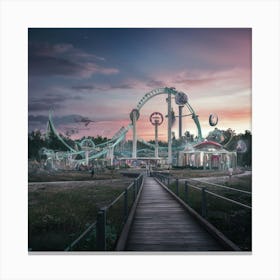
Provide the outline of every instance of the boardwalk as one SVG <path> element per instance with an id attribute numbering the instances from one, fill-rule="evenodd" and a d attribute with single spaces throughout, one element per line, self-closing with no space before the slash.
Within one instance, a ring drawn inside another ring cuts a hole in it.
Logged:
<path id="1" fill-rule="evenodd" d="M 207 232 L 194 219 L 178 202 L 151 177 L 146 177 L 139 202 L 128 238 L 125 250 L 130 251 L 220 251 L 225 249 Z"/>

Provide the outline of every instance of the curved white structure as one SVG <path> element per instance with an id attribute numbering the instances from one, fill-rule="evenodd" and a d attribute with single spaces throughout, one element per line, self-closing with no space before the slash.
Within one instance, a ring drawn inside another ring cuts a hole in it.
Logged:
<path id="1" fill-rule="evenodd" d="M 136 127 L 138 118 L 139 118 L 141 109 L 149 100 L 158 95 L 163 94 L 167 94 L 168 128 L 168 164 L 172 164 L 172 140 L 171 136 L 172 116 L 172 110 L 171 106 L 172 96 L 177 96 L 176 100 L 182 99 L 184 93 L 178 91 L 173 87 L 164 87 L 155 89 L 145 94 L 137 104 L 136 108 L 132 110 L 130 114 L 130 118 L 131 122 L 127 127 L 123 127 L 108 141 L 104 143 L 97 145 L 93 145 L 92 150 L 83 150 L 82 145 L 79 144 L 82 150 L 76 150 L 70 146 L 61 138 L 59 134 L 56 130 L 53 124 L 52 120 L 51 113 L 49 114 L 48 129 L 47 133 L 50 131 L 54 133 L 61 142 L 67 147 L 69 151 L 64 153 L 64 158 L 68 158 L 79 154 L 84 158 L 80 160 L 75 160 L 78 162 L 87 162 L 92 159 L 95 159 L 103 156 L 107 154 L 107 157 L 113 162 L 114 147 L 118 144 L 124 139 L 127 132 L 132 128 L 133 132 L 132 158 L 137 158 L 137 131 Z M 202 136 L 201 129 L 198 117 L 193 109 L 189 103 L 187 96 L 184 98 L 184 103 L 180 104 L 180 112 L 185 105 L 190 112 L 190 114 L 196 125 L 198 133 L 198 139 L 201 140 Z M 179 121 L 181 127 L 182 127 L 180 119 Z"/>

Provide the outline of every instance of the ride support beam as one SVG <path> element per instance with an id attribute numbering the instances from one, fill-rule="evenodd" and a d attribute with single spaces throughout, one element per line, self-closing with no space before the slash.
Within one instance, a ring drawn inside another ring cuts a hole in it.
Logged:
<path id="1" fill-rule="evenodd" d="M 171 103 L 171 93 L 168 93 L 167 104 L 168 102 L 168 164 L 171 165 L 172 163 L 172 137 L 171 133 L 172 121 L 172 115 L 171 110 L 172 112 Z"/>
<path id="2" fill-rule="evenodd" d="M 132 158 L 136 158 L 137 156 L 137 129 L 136 125 L 137 119 L 136 113 L 134 110 L 132 118 L 133 132 L 133 141 L 132 154 Z"/>
<path id="3" fill-rule="evenodd" d="M 179 139 L 183 138 L 182 137 L 182 111 L 184 106 L 180 105 L 179 106 Z"/>
<path id="4" fill-rule="evenodd" d="M 156 122 L 155 127 L 155 158 L 158 158 L 158 125 Z"/>
<path id="5" fill-rule="evenodd" d="M 85 162 L 86 166 L 89 166 L 89 150 L 86 150 L 85 153 Z"/>
<path id="6" fill-rule="evenodd" d="M 110 162 L 111 166 L 113 166 L 114 154 L 114 147 L 112 147 L 114 146 L 110 147 Z"/>

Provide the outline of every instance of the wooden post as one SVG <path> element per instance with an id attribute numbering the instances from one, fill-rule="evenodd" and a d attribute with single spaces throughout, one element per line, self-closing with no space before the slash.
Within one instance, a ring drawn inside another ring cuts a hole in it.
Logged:
<path id="1" fill-rule="evenodd" d="M 169 187 L 170 183 L 170 173 L 168 176 L 168 183 L 167 181 Z"/>
<path id="2" fill-rule="evenodd" d="M 106 251 L 106 210 L 105 208 L 101 208 L 98 212 L 97 219 L 96 238 L 96 247 L 98 251 Z"/>
<path id="3" fill-rule="evenodd" d="M 185 181 L 185 201 L 188 205 L 188 183 L 189 182 Z"/>
<path id="4" fill-rule="evenodd" d="M 136 189 L 137 183 L 137 179 L 135 179 L 134 182 L 133 188 L 133 192 L 134 198 L 133 196 L 133 201 L 135 201 L 136 197 Z"/>
<path id="5" fill-rule="evenodd" d="M 180 179 L 176 178 L 176 187 L 175 191 L 177 196 L 179 196 L 179 180 Z"/>
<path id="6" fill-rule="evenodd" d="M 202 186 L 201 193 L 201 211 L 202 217 L 206 218 L 207 216 L 207 209 L 206 194 L 205 189 L 207 188 L 203 187 Z"/>
<path id="7" fill-rule="evenodd" d="M 137 178 L 136 191 L 136 196 L 137 196 L 139 188 L 139 187 L 140 183 L 139 185 L 140 179 L 141 178 Z"/>
<path id="8" fill-rule="evenodd" d="M 124 194 L 124 220 L 123 218 L 124 222 L 125 222 L 128 216 L 128 191 L 129 190 L 125 189 Z"/>

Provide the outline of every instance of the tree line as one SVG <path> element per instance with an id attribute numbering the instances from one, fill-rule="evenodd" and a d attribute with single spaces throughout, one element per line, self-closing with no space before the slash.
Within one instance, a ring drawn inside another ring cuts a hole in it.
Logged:
<path id="1" fill-rule="evenodd" d="M 224 131 L 220 131 L 225 139 L 223 141 L 219 141 L 221 145 L 225 144 L 226 140 L 232 135 L 231 141 L 226 145 L 227 150 L 232 151 L 237 151 L 238 161 L 238 166 L 251 166 L 252 162 L 252 136 L 251 131 L 247 130 L 243 133 L 237 134 L 229 129 Z M 47 137 L 38 130 L 34 130 L 28 134 L 28 158 L 33 159 L 40 160 L 40 155 L 39 151 L 43 148 L 50 149 L 56 151 L 68 151 L 67 147 L 60 141 L 54 133 L 50 133 Z M 77 140 L 76 141 L 79 142 L 86 138 L 91 140 L 97 145 L 105 142 L 111 139 L 100 136 L 95 137 L 83 137 Z M 60 136 L 67 144 L 75 149 L 77 146 L 76 142 L 70 138 L 66 136 L 60 134 Z M 185 139 L 173 139 L 173 145 L 181 145 L 186 141 L 192 143 L 186 139 L 192 139 L 192 137 L 188 137 Z M 244 143 L 246 147 L 245 151 L 241 149 L 237 149 L 240 139 Z M 210 133 L 207 139 L 210 140 L 217 140 L 215 134 L 214 135 Z M 167 141 L 159 141 L 159 146 L 167 147 Z M 144 148 L 147 146 L 139 141 L 138 148 Z M 155 144 L 154 140 L 149 141 L 150 144 Z"/>

